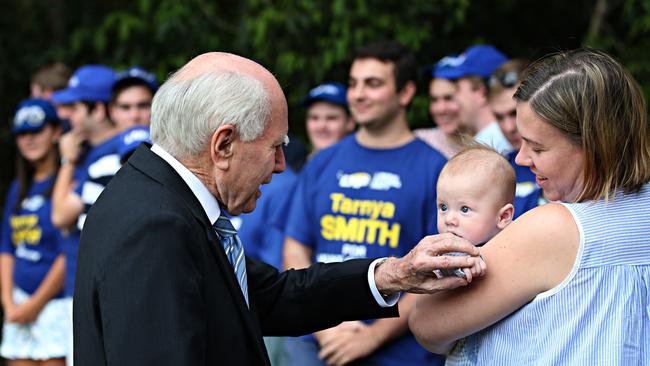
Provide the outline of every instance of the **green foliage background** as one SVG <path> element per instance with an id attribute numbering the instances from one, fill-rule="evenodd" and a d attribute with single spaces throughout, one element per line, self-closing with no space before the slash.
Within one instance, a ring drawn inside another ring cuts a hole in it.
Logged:
<path id="1" fill-rule="evenodd" d="M 258 61 L 274 72 L 285 89 L 290 107 L 291 130 L 298 135 L 304 135 L 303 112 L 298 104 L 310 87 L 327 80 L 346 82 L 351 50 L 360 45 L 374 40 L 397 39 L 414 50 L 422 67 L 422 82 L 410 113 L 413 127 L 431 124 L 427 109 L 426 84 L 427 66 L 449 53 L 459 53 L 469 45 L 479 42 L 492 43 L 512 57 L 536 58 L 551 51 L 588 45 L 606 50 L 623 61 L 648 93 L 650 85 L 650 0 L 550 0 L 544 1 L 396 0 L 219 0 L 121 0 L 96 2 L 75 0 L 0 0 L 0 80 L 0 132 L 3 139 L 0 192 L 12 174 L 13 142 L 7 131 L 17 102 L 28 96 L 30 73 L 49 61 L 60 60 L 74 68 L 87 63 L 104 63 L 119 69 L 137 64 L 154 71 L 161 80 L 196 54 L 216 50 L 234 52 Z"/>

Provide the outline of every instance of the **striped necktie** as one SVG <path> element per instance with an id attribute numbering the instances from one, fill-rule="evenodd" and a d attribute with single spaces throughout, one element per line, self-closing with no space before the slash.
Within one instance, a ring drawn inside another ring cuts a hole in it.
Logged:
<path id="1" fill-rule="evenodd" d="M 244 255 L 244 249 L 235 229 L 228 217 L 221 214 L 213 226 L 221 241 L 223 247 L 233 269 L 247 304 L 249 304 L 248 295 L 248 290 L 246 270 L 246 261 Z"/>

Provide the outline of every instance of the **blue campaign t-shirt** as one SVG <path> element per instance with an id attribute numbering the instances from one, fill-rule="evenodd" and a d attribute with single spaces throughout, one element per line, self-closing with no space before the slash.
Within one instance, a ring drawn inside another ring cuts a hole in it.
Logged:
<path id="1" fill-rule="evenodd" d="M 515 199 L 513 203 L 515 210 L 513 219 L 515 219 L 524 213 L 546 202 L 543 196 L 541 188 L 537 184 L 535 174 L 533 174 L 530 168 L 526 166 L 520 166 L 515 163 L 515 159 L 518 151 L 515 151 L 508 154 L 506 157 L 515 171 L 516 179 L 516 188 Z"/>
<path id="2" fill-rule="evenodd" d="M 315 262 L 336 262 L 354 258 L 396 256 L 404 256 L 425 236 L 436 233 L 436 185 L 439 174 L 446 161 L 441 154 L 418 139 L 396 148 L 386 149 L 374 149 L 361 146 L 353 134 L 333 146 L 318 153 L 304 168 L 300 176 L 287 221 L 286 235 L 312 248 Z M 382 365 L 430 365 L 443 362 L 441 357 L 428 352 L 419 345 L 412 334 L 409 333 L 386 344 L 370 356 L 371 360 Z"/>
<path id="3" fill-rule="evenodd" d="M 281 270 L 282 266 L 282 253 L 287 215 L 297 176 L 288 166 L 283 173 L 274 175 L 270 183 L 260 187 L 262 194 L 257 201 L 256 209 L 251 213 L 232 218 L 233 225 L 237 228 L 239 236 L 243 244 L 246 255 L 263 261 Z"/>
<path id="4" fill-rule="evenodd" d="M 14 277 L 14 285 L 32 295 L 38 288 L 50 269 L 57 256 L 62 253 L 62 237 L 60 231 L 51 223 L 51 198 L 45 195 L 53 186 L 55 177 L 51 176 L 44 180 L 33 183 L 18 209 L 15 208 L 18 198 L 18 184 L 16 180 L 12 182 L 6 198 L 3 219 L 0 247 L 0 252 L 15 256 Z M 63 297 L 61 293 L 55 297 Z"/>
<path id="5" fill-rule="evenodd" d="M 78 163 L 74 175 L 74 179 L 77 185 L 75 191 L 81 198 L 84 205 L 84 209 L 79 219 L 75 229 L 65 237 L 64 241 L 63 250 L 66 257 L 66 269 L 64 290 L 65 296 L 72 297 L 74 292 L 75 275 L 76 271 L 77 257 L 81 231 L 86 214 L 94 202 L 91 198 L 96 199 L 106 185 L 110 180 L 117 170 L 115 166 L 115 162 L 119 165 L 119 157 L 117 151 L 121 141 L 120 135 L 116 135 L 101 143 L 90 148 L 82 162 Z"/>
<path id="6" fill-rule="evenodd" d="M 121 167 L 120 158 L 118 152 L 119 147 L 122 145 L 122 135 L 118 134 L 108 139 L 93 147 L 88 154 L 85 163 L 87 167 L 84 177 L 81 179 L 82 183 L 78 187 L 78 192 L 84 205 L 83 211 L 79 217 L 77 227 L 82 230 L 88 212 L 106 186 Z"/>

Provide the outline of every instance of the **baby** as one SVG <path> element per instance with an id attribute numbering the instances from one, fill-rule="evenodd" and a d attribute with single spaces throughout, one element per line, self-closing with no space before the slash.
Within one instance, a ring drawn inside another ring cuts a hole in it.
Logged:
<path id="1" fill-rule="evenodd" d="M 480 146 L 473 146 L 462 151 L 447 162 L 440 174 L 437 185 L 437 225 L 439 233 L 452 233 L 469 241 L 476 246 L 480 246 L 484 244 L 506 227 L 512 220 L 514 212 L 513 202 L 515 195 L 516 182 L 514 170 L 506 159 L 491 148 Z M 459 270 L 434 271 L 438 277 L 453 275 L 464 277 L 463 271 Z"/>
<path id="2" fill-rule="evenodd" d="M 437 183 L 437 205 L 438 209 L 437 224 L 439 233 L 449 232 L 466 239 L 475 245 L 481 246 L 505 228 L 512 220 L 514 213 L 513 203 L 515 196 L 516 182 L 514 169 L 506 159 L 491 148 L 480 146 L 465 149 L 449 160 L 442 170 Z M 474 357 L 477 351 L 476 337 L 469 336 L 458 341 L 447 357 L 445 365 L 450 366 L 465 364 Z M 438 277 L 453 275 L 462 277 L 466 276 L 461 269 L 454 270 L 434 271 Z"/>

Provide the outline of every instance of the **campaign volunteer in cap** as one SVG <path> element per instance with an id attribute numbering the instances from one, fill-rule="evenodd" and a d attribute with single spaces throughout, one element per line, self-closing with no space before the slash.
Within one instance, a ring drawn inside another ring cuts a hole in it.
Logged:
<path id="1" fill-rule="evenodd" d="M 76 70 L 69 82 L 67 88 L 54 94 L 52 99 L 56 102 L 71 104 L 72 108 L 70 115 L 71 131 L 62 136 L 59 146 L 61 163 L 52 194 L 52 223 L 67 233 L 65 247 L 65 282 L 64 291 L 68 322 L 72 320 L 72 303 L 80 233 L 86 214 L 112 176 L 121 167 L 117 153 L 119 138 L 115 127 L 109 116 L 109 104 L 112 88 L 116 79 L 115 71 L 104 65 L 85 65 Z M 68 350 L 68 365 L 71 365 L 72 346 Z M 72 335 L 69 331 L 68 340 L 72 344 Z"/>
<path id="2" fill-rule="evenodd" d="M 112 69 L 104 65 L 86 65 L 77 69 L 69 81 L 67 88 L 53 93 L 52 100 L 57 103 L 68 104 L 80 101 L 99 101 L 108 102 L 111 97 L 111 87 L 115 81 L 115 74 Z"/>
<path id="3" fill-rule="evenodd" d="M 313 148 L 311 155 L 321 150 L 334 144 L 354 130 L 354 122 L 349 113 L 348 108 L 346 94 L 347 90 L 345 86 L 339 83 L 329 82 L 320 85 L 312 89 L 305 98 L 303 104 L 307 107 L 306 122 L 306 126 L 308 137 Z"/>
<path id="4" fill-rule="evenodd" d="M 57 116 L 55 108 L 50 103 L 43 99 L 28 99 L 23 101 L 18 105 L 17 110 L 12 127 L 12 133 L 15 135 L 28 132 L 39 132 L 48 124 L 58 125 L 60 121 Z"/>
<path id="5" fill-rule="evenodd" d="M 435 77 L 436 71 L 449 58 L 445 58 L 436 63 L 433 67 L 432 77 L 429 83 L 429 112 L 431 117 L 435 124 L 434 128 L 421 128 L 413 131 L 415 135 L 445 156 L 445 158 L 450 159 L 463 149 L 469 130 L 459 123 L 460 107 L 456 98 L 457 88 L 456 81 L 438 77 Z"/>
<path id="6" fill-rule="evenodd" d="M 67 343 L 64 336 L 69 326 L 64 322 L 67 317 L 62 299 L 65 261 L 61 251 L 62 238 L 60 231 L 51 224 L 51 192 L 58 166 L 57 141 L 61 135 L 62 131 L 54 106 L 42 99 L 28 99 L 19 104 L 12 126 L 18 152 L 16 179 L 11 183 L 5 201 L 0 239 L 0 276 L 2 305 L 4 316 L 2 343 L 0 347 L 0 356 L 11 361 L 18 360 L 27 365 L 47 360 L 47 365 L 64 366 Z"/>
<path id="7" fill-rule="evenodd" d="M 477 141 L 485 144 L 505 155 L 514 149 L 505 137 L 497 124 L 496 119 L 489 106 L 487 94 L 488 90 L 486 81 L 498 67 L 507 61 L 507 57 L 492 45 L 477 45 L 469 48 L 462 55 L 445 57 L 438 63 L 433 71 L 433 77 L 455 81 L 457 88 L 455 97 L 459 106 L 459 123 L 472 134 Z"/>
<path id="8" fill-rule="evenodd" d="M 155 76 L 139 66 L 134 66 L 116 75 L 116 80 L 112 88 L 112 97 L 110 105 L 110 110 L 111 116 L 118 130 L 123 131 L 135 126 L 143 125 L 148 126 L 150 122 L 151 110 L 151 103 L 154 95 L 158 88 L 158 83 Z"/>
<path id="9" fill-rule="evenodd" d="M 87 134 L 87 127 L 84 127 L 84 121 L 81 115 L 79 106 L 75 107 L 73 104 L 83 102 L 97 102 L 108 103 L 111 98 L 111 88 L 115 81 L 115 74 L 112 69 L 104 65 L 86 65 L 77 69 L 69 81 L 67 88 L 56 92 L 52 94 L 52 102 L 59 104 L 69 104 L 73 105 L 69 118 L 73 130 L 83 135 Z M 105 118 L 108 119 L 108 113 Z"/>
<path id="10" fill-rule="evenodd" d="M 508 60 L 506 56 L 493 46 L 489 45 L 477 45 L 467 49 L 464 53 L 458 56 L 449 56 L 442 59 L 436 66 L 434 70 L 434 76 L 446 79 L 455 80 L 470 76 L 479 76 L 483 78 L 489 78 L 496 69 Z"/>

